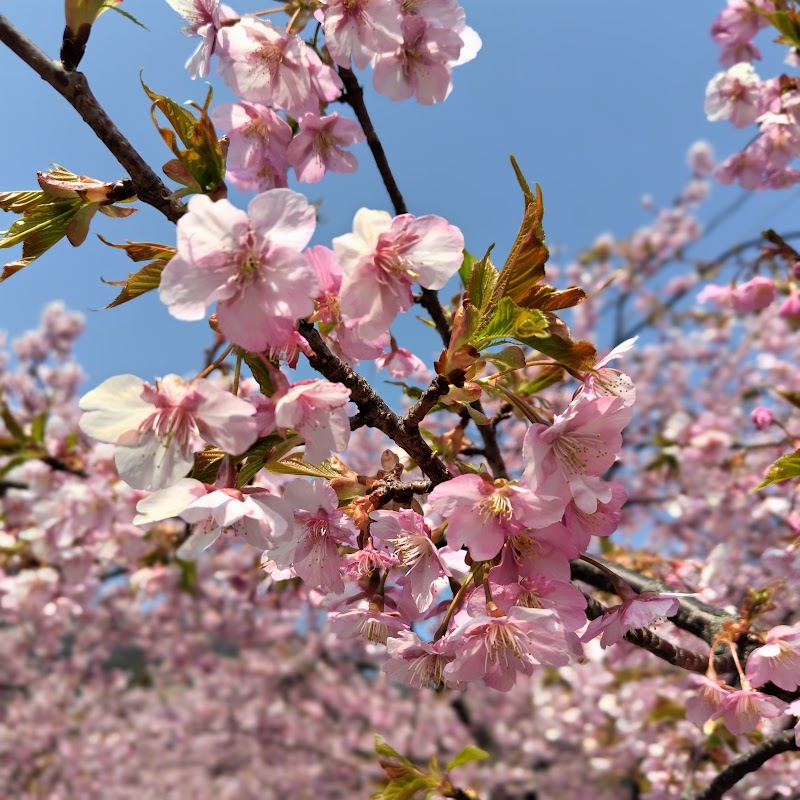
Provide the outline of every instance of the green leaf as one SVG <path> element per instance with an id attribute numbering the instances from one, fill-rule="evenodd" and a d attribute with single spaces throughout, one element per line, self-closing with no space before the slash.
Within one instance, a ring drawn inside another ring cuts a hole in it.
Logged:
<path id="1" fill-rule="evenodd" d="M 108 281 L 102 278 L 103 282 L 108 285 L 124 287 L 115 299 L 104 308 L 108 309 L 119 306 L 159 287 L 162 272 L 166 265 L 166 261 L 154 261 L 134 273 L 130 273 L 127 279 L 122 281 Z"/>
<path id="2" fill-rule="evenodd" d="M 484 354 L 485 358 L 493 363 L 503 370 L 518 370 L 526 367 L 526 360 L 524 351 L 518 345 L 510 345 L 497 353 L 490 353 Z"/>
<path id="3" fill-rule="evenodd" d="M 179 585 L 182 590 L 189 593 L 194 593 L 196 589 L 197 577 L 197 565 L 195 561 L 186 561 L 179 559 L 175 559 L 181 573 Z"/>
<path id="4" fill-rule="evenodd" d="M 469 279 L 473 264 L 475 263 L 477 259 L 465 249 L 463 252 L 463 259 L 461 267 L 459 269 L 459 275 L 463 286 L 466 287 Z"/>
<path id="5" fill-rule="evenodd" d="M 484 426 L 490 424 L 490 418 L 476 409 L 471 404 L 467 403 L 464 406 L 472 420 L 479 426 Z"/>
<path id="6" fill-rule="evenodd" d="M 225 455 L 224 451 L 218 448 L 208 446 L 202 451 L 194 454 L 194 465 L 190 477 L 208 484 L 213 484 L 220 466 Z"/>
<path id="7" fill-rule="evenodd" d="M 260 388 L 262 394 L 266 397 L 271 397 L 275 392 L 269 368 L 260 354 L 248 352 L 241 348 L 237 348 L 237 353 L 247 365 L 250 369 L 254 379 L 256 380 Z"/>
<path id="8" fill-rule="evenodd" d="M 98 238 L 106 245 L 117 249 L 121 249 L 125 251 L 129 258 L 135 262 L 139 262 L 152 259 L 167 262 L 176 254 L 177 248 L 159 243 L 145 242 L 136 242 L 128 241 L 123 244 L 119 244 L 108 241 L 102 235 L 98 234 Z"/>
<path id="9" fill-rule="evenodd" d="M 106 4 L 103 10 L 113 10 L 145 30 L 149 30 L 146 26 L 142 24 L 139 20 L 130 13 L 116 6 L 117 5 Z"/>
<path id="10" fill-rule="evenodd" d="M 762 482 L 751 491 L 757 491 L 771 484 L 784 481 L 791 478 L 800 477 L 800 450 L 797 450 L 793 453 L 784 455 L 777 459 L 767 470 Z"/>
<path id="11" fill-rule="evenodd" d="M 536 394 L 557 383 L 561 382 L 564 378 L 564 372 L 563 368 L 556 366 L 541 367 L 535 378 L 518 388 L 518 394 L 526 396 Z"/>
<path id="12" fill-rule="evenodd" d="M 48 417 L 48 411 L 45 410 L 36 415 L 31 422 L 31 439 L 40 444 L 44 442 L 45 437 L 46 425 Z"/>
<path id="13" fill-rule="evenodd" d="M 212 122 L 207 112 L 213 95 L 210 88 L 203 108 L 192 104 L 201 114 L 198 118 L 188 109 L 169 98 L 154 92 L 141 80 L 144 90 L 153 102 L 151 116 L 164 141 L 195 181 L 193 188 L 195 192 L 211 194 L 224 185 L 226 158 Z M 156 108 L 162 112 L 172 127 L 161 127 L 157 121 Z M 179 147 L 179 140 L 183 147 Z"/>
<path id="14" fill-rule="evenodd" d="M 487 314 L 494 309 L 493 297 L 500 275 L 490 258 L 491 247 L 481 260 L 476 262 L 472 268 L 467 285 L 467 294 L 473 306 L 482 314 Z"/>
<path id="15" fill-rule="evenodd" d="M 268 455 L 273 455 L 277 460 L 283 452 L 277 454 L 272 452 L 285 441 L 282 437 L 276 434 L 272 434 L 256 441 L 244 454 L 245 460 L 239 471 L 236 482 L 237 488 L 242 488 L 250 483 L 255 476 L 265 465 Z"/>
<path id="16" fill-rule="evenodd" d="M 267 470 L 275 474 L 284 474 L 325 478 L 330 479 L 341 477 L 340 473 L 332 468 L 327 460 L 318 465 L 311 464 L 298 457 L 289 457 L 276 461 L 269 462 L 264 465 Z"/>
<path id="17" fill-rule="evenodd" d="M 537 183 L 535 194 L 531 190 L 514 157 L 511 155 L 511 162 L 524 197 L 524 207 L 523 218 L 517 235 L 500 276 L 496 297 L 510 297 L 519 304 L 523 304 L 531 289 L 545 277 L 544 265 L 549 257 L 549 252 L 545 242 L 545 236 L 542 224 L 544 209 L 541 189 Z"/>
<path id="18" fill-rule="evenodd" d="M 484 760 L 489 758 L 489 753 L 481 748 L 471 745 L 462 749 L 445 767 L 448 772 L 462 765 L 470 762 Z"/>
<path id="19" fill-rule="evenodd" d="M 784 399 L 792 405 L 796 407 L 800 408 L 800 391 L 791 391 L 777 390 L 777 393 Z"/>
<path id="20" fill-rule="evenodd" d="M 539 335 L 546 336 L 548 327 L 547 320 L 543 312 L 536 310 L 521 309 L 510 297 L 503 297 L 499 302 L 491 315 L 482 319 L 477 331 L 473 334 L 469 343 L 481 351 L 487 347 L 514 338 L 528 345 L 528 339 L 534 338 Z"/>
<path id="21" fill-rule="evenodd" d="M 0 283 L 30 264 L 65 236 L 71 220 L 84 204 L 81 199 L 59 199 L 44 203 L 44 193 L 38 193 L 41 197 L 41 202 L 28 206 L 22 217 L 16 220 L 7 231 L 0 233 L 0 249 L 11 247 L 22 242 L 22 258 L 4 265 L 0 278 Z"/>
<path id="22" fill-rule="evenodd" d="M 14 416 L 7 404 L 3 403 L 0 407 L 0 416 L 8 432 L 18 441 L 26 441 L 28 438 L 23 428 Z"/>
<path id="23" fill-rule="evenodd" d="M 762 9 L 755 5 L 751 5 L 753 9 L 767 19 L 783 36 L 778 41 L 796 48 L 800 49 L 800 15 L 795 11 L 786 11 L 782 10 L 774 11 L 767 11 Z"/>
<path id="24" fill-rule="evenodd" d="M 405 765 L 413 768 L 413 765 L 403 756 L 395 750 L 380 736 L 376 734 L 375 739 L 375 751 L 377 755 L 396 759 Z"/>
<path id="25" fill-rule="evenodd" d="M 385 383 L 401 387 L 405 395 L 412 399 L 419 399 L 423 393 L 422 389 L 418 387 L 409 385 L 401 381 L 391 381 L 387 380 Z"/>

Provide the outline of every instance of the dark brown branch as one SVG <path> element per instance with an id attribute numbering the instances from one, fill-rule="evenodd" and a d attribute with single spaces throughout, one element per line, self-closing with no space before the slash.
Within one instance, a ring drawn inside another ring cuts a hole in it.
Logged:
<path id="1" fill-rule="evenodd" d="M 0 40 L 6 45 L 70 103 L 126 171 L 130 177 L 136 193 L 140 200 L 154 207 L 175 223 L 184 212 L 186 207 L 178 200 L 171 197 L 171 192 L 112 121 L 93 95 L 83 73 L 66 71 L 60 63 L 50 58 L 12 25 L 8 19 L 0 14 Z"/>
<path id="2" fill-rule="evenodd" d="M 795 731 L 792 729 L 783 731 L 768 737 L 747 752 L 731 761 L 712 781 L 706 789 L 693 795 L 688 795 L 687 800 L 718 800 L 748 774 L 756 771 L 770 759 L 784 752 L 800 750 L 795 741 Z"/>
<path id="3" fill-rule="evenodd" d="M 711 645 L 726 620 L 734 620 L 734 616 L 691 597 L 678 597 L 679 607 L 677 614 L 670 619 L 676 626 L 702 639 Z M 654 592 L 674 592 L 675 589 L 648 578 L 634 571 L 597 556 L 592 557 L 605 564 L 625 581 L 637 592 L 649 591 Z M 616 594 L 615 588 L 606 574 L 596 567 L 580 559 L 571 561 L 572 578 L 579 580 L 603 591 Z"/>
<path id="4" fill-rule="evenodd" d="M 362 128 L 373 157 L 391 201 L 396 215 L 401 215 L 409 212 L 392 172 L 382 144 L 376 132 L 365 104 L 363 96 L 363 90 L 352 70 L 339 66 L 338 71 L 346 90 L 341 100 L 351 106 Z"/>
<path id="5" fill-rule="evenodd" d="M 427 390 L 425 390 L 416 403 L 409 409 L 404 418 L 406 424 L 413 427 L 417 427 L 432 409 L 443 395 L 447 394 L 449 387 L 448 381 L 443 376 L 438 376 L 432 380 Z"/>
<path id="6" fill-rule="evenodd" d="M 429 493 L 433 488 L 433 483 L 429 481 L 415 481 L 407 482 L 388 477 L 381 480 L 378 485 L 370 494 L 378 501 L 378 505 L 382 506 L 392 501 L 397 501 L 403 503 L 410 503 L 414 496 Z"/>
<path id="7" fill-rule="evenodd" d="M 689 671 L 705 674 L 708 666 L 708 656 L 693 651 L 674 644 L 662 638 L 649 629 L 643 628 L 630 631 L 624 637 L 626 641 L 644 649 L 673 665 Z M 714 657 L 714 669 L 719 673 L 725 673 L 733 670 L 733 662 L 730 655 L 719 655 Z M 603 605 L 590 596 L 586 596 L 587 600 L 587 615 L 588 619 L 594 619 L 602 615 L 606 609 Z"/>
<path id="8" fill-rule="evenodd" d="M 408 454 L 432 482 L 433 486 L 448 480 L 452 477 L 446 465 L 431 449 L 421 435 L 417 427 L 408 425 L 391 410 L 384 401 L 370 386 L 364 378 L 330 351 L 315 328 L 302 320 L 298 328 L 313 350 L 313 354 L 309 359 L 310 365 L 329 380 L 343 384 L 351 390 L 351 399 L 359 407 L 359 422 L 381 430 Z"/>

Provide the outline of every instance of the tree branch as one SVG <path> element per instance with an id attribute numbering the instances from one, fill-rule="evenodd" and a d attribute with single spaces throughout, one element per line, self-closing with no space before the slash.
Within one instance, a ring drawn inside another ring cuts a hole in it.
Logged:
<path id="1" fill-rule="evenodd" d="M 396 415 L 371 387 L 364 378 L 330 351 L 315 328 L 304 320 L 299 323 L 299 330 L 314 351 L 309 360 L 310 365 L 329 380 L 343 384 L 351 390 L 351 399 L 359 407 L 359 423 L 375 427 L 387 435 L 409 455 L 431 481 L 434 486 L 448 480 L 452 477 L 445 463 L 435 454 L 424 440 L 416 426 L 410 425 Z"/>
<path id="2" fill-rule="evenodd" d="M 795 731 L 791 729 L 770 736 L 747 752 L 731 761 L 712 781 L 706 789 L 693 795 L 688 796 L 687 800 L 718 800 L 748 774 L 756 771 L 765 763 L 775 756 L 785 752 L 800 750 L 795 741 Z"/>
<path id="3" fill-rule="evenodd" d="M 363 89 L 360 85 L 354 73 L 349 69 L 339 66 L 338 71 L 345 88 L 345 93 L 340 100 L 351 106 L 362 128 L 373 157 L 391 201 L 396 215 L 407 214 L 408 210 L 401 192 L 394 177 L 381 141 L 376 132 L 365 104 L 363 96 Z"/>
<path id="4" fill-rule="evenodd" d="M 626 641 L 644 649 L 673 665 L 686 670 L 702 674 L 706 672 L 709 660 L 708 656 L 676 645 L 669 641 L 660 637 L 647 627 L 630 631 L 624 637 Z M 606 609 L 603 605 L 591 596 L 585 595 L 587 600 L 587 615 L 588 619 L 594 619 L 602 615 Z M 714 669 L 719 673 L 725 673 L 733 670 L 733 661 L 729 654 L 714 656 Z"/>
<path id="5" fill-rule="evenodd" d="M 725 621 L 736 619 L 731 614 L 690 597 L 678 597 L 679 607 L 677 614 L 670 619 L 676 626 L 702 639 L 711 645 Z M 637 592 L 647 591 L 658 592 L 674 592 L 674 589 L 601 557 L 592 556 L 598 561 L 604 564 L 623 579 Z M 616 591 L 608 576 L 598 568 L 580 559 L 571 561 L 572 578 L 579 580 L 603 591 L 616 594 Z"/>
<path id="6" fill-rule="evenodd" d="M 6 45 L 70 103 L 126 171 L 140 200 L 154 207 L 175 223 L 185 211 L 184 204 L 171 196 L 171 192 L 116 126 L 95 98 L 84 75 L 79 72 L 69 72 L 48 56 L 28 39 L 4 16 L 0 14 L 0 40 Z"/>

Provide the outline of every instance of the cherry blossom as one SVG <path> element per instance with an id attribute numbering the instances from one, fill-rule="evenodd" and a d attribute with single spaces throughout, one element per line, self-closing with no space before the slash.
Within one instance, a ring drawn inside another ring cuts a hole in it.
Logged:
<path id="1" fill-rule="evenodd" d="M 241 191 L 264 191 L 274 188 L 285 188 L 287 184 L 287 172 L 290 166 L 287 151 L 292 138 L 292 131 L 288 123 L 272 110 L 260 104 L 241 101 L 218 106 L 212 110 L 211 117 L 215 125 L 229 137 L 226 178 Z"/>
<path id="2" fill-rule="evenodd" d="M 352 60 L 357 69 L 364 69 L 378 53 L 393 51 L 401 41 L 401 18 L 396 0 L 323 0 L 324 6 L 322 18 L 326 44 L 335 62 L 343 67 L 349 67 Z"/>
<path id="3" fill-rule="evenodd" d="M 350 434 L 350 422 L 344 407 L 350 399 L 350 390 L 344 386 L 323 380 L 311 380 L 295 383 L 274 401 L 275 424 L 282 430 L 295 429 L 304 437 L 306 444 L 306 459 L 312 463 L 320 463 L 334 452 L 341 452 L 346 449 Z"/>
<path id="4" fill-rule="evenodd" d="M 398 313 L 409 308 L 413 302 L 411 287 L 413 279 L 427 289 L 439 289 L 455 274 L 462 262 L 464 241 L 462 233 L 443 219 L 432 215 L 417 217 L 407 214 L 393 218 L 386 212 L 361 209 L 354 218 L 354 232 L 333 239 L 334 251 L 343 272 L 340 298 L 343 317 L 358 323 L 360 333 L 367 338 L 375 338 L 385 333 Z"/>
<path id="5" fill-rule="evenodd" d="M 462 47 L 462 40 L 454 30 L 429 26 L 421 16 L 408 16 L 402 22 L 403 41 L 396 53 L 378 57 L 373 70 L 373 83 L 377 91 L 397 101 L 404 100 L 414 96 L 419 103 L 429 105 L 444 101 L 452 88 L 450 62 L 457 60 Z"/>
<path id="6" fill-rule="evenodd" d="M 300 130 L 289 146 L 287 154 L 300 182 L 317 183 L 327 171 L 342 173 L 354 172 L 358 165 L 355 157 L 342 148 L 365 140 L 365 136 L 358 123 L 341 117 L 335 112 L 328 116 L 321 117 L 314 114 L 306 114 L 299 119 Z"/>
<path id="7" fill-rule="evenodd" d="M 298 36 L 279 29 L 272 22 L 245 16 L 235 26 L 223 28 L 218 35 L 221 74 L 233 91 L 248 101 L 274 106 L 285 111 L 297 120 L 306 113 L 319 114 L 320 102 L 334 101 L 341 93 L 341 80 Z"/>
<path id="8" fill-rule="evenodd" d="M 584 643 L 602 633 L 600 643 L 604 648 L 621 640 L 628 631 L 647 627 L 675 614 L 678 610 L 679 604 L 677 597 L 664 594 L 656 594 L 645 592 L 637 593 L 630 589 L 625 590 L 624 586 L 620 588 L 622 603 L 607 609 L 601 616 L 591 621 L 581 638 Z"/>
<path id="9" fill-rule="evenodd" d="M 572 498 L 579 509 L 588 514 L 595 513 L 598 503 L 608 503 L 612 497 L 610 485 L 586 480 L 599 476 L 613 464 L 622 445 L 621 430 L 630 422 L 632 411 L 623 398 L 606 396 L 594 398 L 581 394 L 574 400 L 562 415 L 557 415 L 552 425 L 533 424 L 526 435 L 523 446 L 523 456 L 526 463 L 524 479 L 532 491 L 544 491 L 563 498 L 565 505 Z"/>
<path id="10" fill-rule="evenodd" d="M 760 80 L 751 64 L 744 62 L 736 63 L 726 71 L 718 73 L 709 83 L 706 94 L 705 110 L 709 120 L 714 121 L 727 119 L 736 127 L 745 127 L 754 122 L 761 112 L 760 105 Z"/>
<path id="11" fill-rule="evenodd" d="M 178 251 L 162 272 L 159 295 L 174 317 L 185 320 L 203 319 L 210 303 L 217 301 L 217 318 L 222 332 L 236 344 L 257 352 L 285 346 L 295 328 L 296 320 L 311 313 L 317 288 L 315 273 L 300 252 L 312 235 L 315 225 L 315 212 L 304 196 L 287 189 L 275 189 L 258 195 L 249 203 L 247 213 L 236 208 L 228 200 L 211 201 L 207 196 L 194 196 L 189 203 L 189 211 L 178 221 Z"/>
<path id="12" fill-rule="evenodd" d="M 751 683 L 757 687 L 770 681 L 781 688 L 791 692 L 800 685 L 800 631 L 797 626 L 780 625 L 771 629 L 766 635 L 764 644 L 752 652 L 747 660 L 746 676 Z"/>
<path id="13" fill-rule="evenodd" d="M 253 406 L 203 378 L 188 384 L 176 375 L 167 375 L 152 385 L 133 375 L 120 375 L 109 379 L 82 397 L 80 407 L 85 412 L 80 423 L 83 432 L 100 441 L 115 444 L 115 461 L 121 477 L 133 487 L 152 490 L 164 487 L 186 475 L 193 465 L 193 452 L 201 447 L 201 439 L 232 454 L 241 454 L 256 440 L 257 432 Z"/>

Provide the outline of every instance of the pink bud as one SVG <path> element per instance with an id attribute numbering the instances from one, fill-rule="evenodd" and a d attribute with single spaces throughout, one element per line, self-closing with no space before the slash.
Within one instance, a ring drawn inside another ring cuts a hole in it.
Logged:
<path id="1" fill-rule="evenodd" d="M 741 313 L 763 310 L 772 303 L 776 295 L 776 289 L 771 280 L 762 276 L 757 276 L 751 280 L 737 287 L 733 293 L 733 300 L 734 308 Z"/>
<path id="2" fill-rule="evenodd" d="M 763 431 L 773 424 L 774 419 L 771 411 L 765 407 L 760 406 L 751 411 L 751 419 L 758 429 Z"/>
<path id="3" fill-rule="evenodd" d="M 793 319 L 800 317 L 800 296 L 795 288 L 792 286 L 789 296 L 784 300 L 779 309 L 779 315 L 784 318 Z"/>

